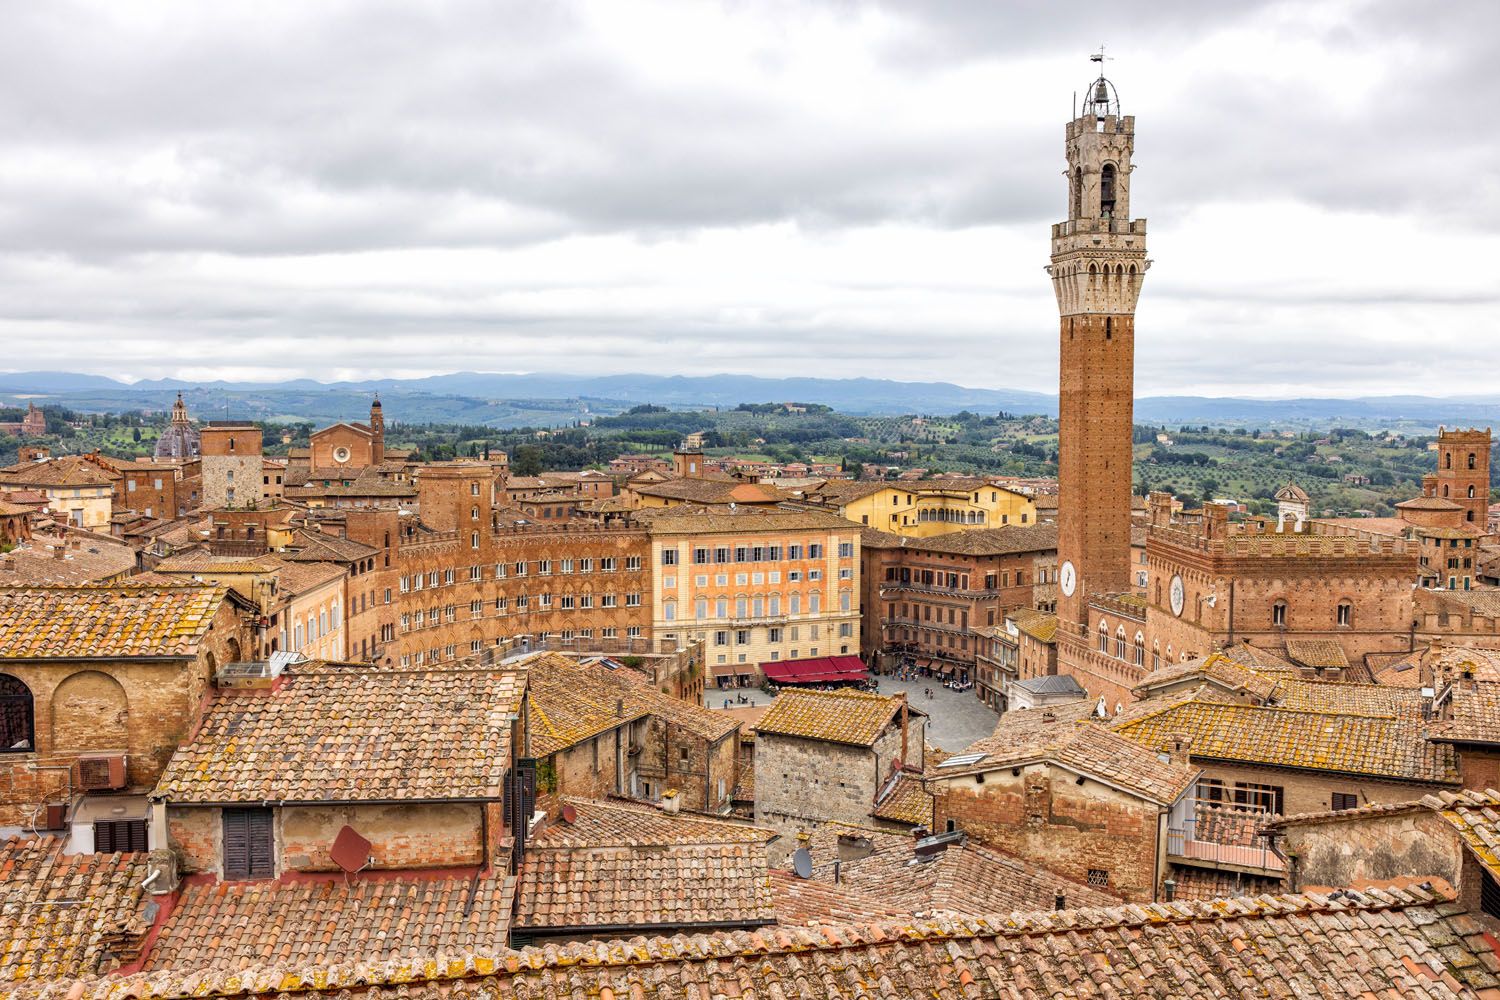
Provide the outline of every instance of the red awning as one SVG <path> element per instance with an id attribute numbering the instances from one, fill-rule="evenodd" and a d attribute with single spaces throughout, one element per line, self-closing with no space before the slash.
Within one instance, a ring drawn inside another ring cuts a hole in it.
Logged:
<path id="1" fill-rule="evenodd" d="M 793 660 L 763 662 L 760 667 L 767 679 L 780 683 L 825 683 L 861 681 L 868 677 L 868 670 L 858 656 L 846 655 Z"/>

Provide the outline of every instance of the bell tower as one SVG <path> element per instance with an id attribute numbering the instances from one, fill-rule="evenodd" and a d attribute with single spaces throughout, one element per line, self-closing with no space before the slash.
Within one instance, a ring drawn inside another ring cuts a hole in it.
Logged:
<path id="1" fill-rule="evenodd" d="M 1143 277 L 1151 262 L 1146 259 L 1146 220 L 1130 218 L 1134 117 L 1121 115 L 1116 88 L 1102 75 L 1103 53 L 1098 54 L 1102 74 L 1089 85 L 1081 114 L 1065 126 L 1065 143 L 1068 220 L 1052 227 L 1050 274 L 1060 311 L 1059 576 L 1059 635 L 1068 644 L 1086 643 L 1078 630 L 1087 624 L 1086 595 L 1130 590 L 1134 312 Z"/>
<path id="2" fill-rule="evenodd" d="M 371 405 L 369 424 L 371 431 L 371 464 L 378 466 L 384 462 L 384 432 L 383 409 L 377 393 Z"/>

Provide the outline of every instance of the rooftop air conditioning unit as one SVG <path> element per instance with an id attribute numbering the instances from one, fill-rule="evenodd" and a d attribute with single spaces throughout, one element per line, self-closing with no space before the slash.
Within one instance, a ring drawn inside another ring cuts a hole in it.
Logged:
<path id="1" fill-rule="evenodd" d="M 116 791 L 126 787 L 126 756 L 122 754 L 81 757 L 78 762 L 78 778 L 80 788 L 85 791 Z"/>

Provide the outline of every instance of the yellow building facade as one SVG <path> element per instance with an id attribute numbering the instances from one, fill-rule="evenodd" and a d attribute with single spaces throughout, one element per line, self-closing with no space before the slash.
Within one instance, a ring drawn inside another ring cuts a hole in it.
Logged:
<path id="1" fill-rule="evenodd" d="M 1037 510 L 1030 496 L 978 479 L 921 481 L 905 483 L 831 482 L 805 496 L 806 502 L 835 512 L 851 522 L 908 537 L 931 537 L 957 531 L 1037 523 Z"/>
<path id="2" fill-rule="evenodd" d="M 859 527 L 821 511 L 676 508 L 639 513 L 650 534 L 654 589 L 653 636 L 704 642 L 710 688 L 719 678 L 760 680 L 759 664 L 816 657 L 860 654 Z"/>

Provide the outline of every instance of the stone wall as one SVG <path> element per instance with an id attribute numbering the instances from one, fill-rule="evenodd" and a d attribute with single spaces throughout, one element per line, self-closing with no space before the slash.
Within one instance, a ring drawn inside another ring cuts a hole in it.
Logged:
<path id="1" fill-rule="evenodd" d="M 934 827 L 942 832 L 949 822 L 978 841 L 1043 866 L 1075 880 L 1087 883 L 1091 869 L 1107 873 L 1107 889 L 1135 903 L 1154 899 L 1160 874 L 1158 833 L 1160 810 L 1153 804 L 1094 781 L 1043 763 L 1019 768 L 1019 775 L 1008 769 L 932 782 L 929 786 L 935 797 Z"/>
<path id="2" fill-rule="evenodd" d="M 1332 795 L 1336 792 L 1356 795 L 1360 804 L 1386 804 L 1412 801 L 1446 786 L 1416 783 L 1375 781 L 1329 773 L 1303 772 L 1281 769 L 1226 765 L 1193 757 L 1192 763 L 1203 769 L 1202 778 L 1222 780 L 1231 789 L 1236 782 L 1254 783 L 1277 786 L 1283 789 L 1283 805 L 1280 811 L 1284 816 L 1331 810 L 1333 806 Z"/>
<path id="3" fill-rule="evenodd" d="M 1421 808 L 1392 815 L 1372 815 L 1355 819 L 1335 818 L 1316 824 L 1300 824 L 1287 827 L 1281 846 L 1286 854 L 1295 858 L 1296 892 L 1316 887 L 1344 887 L 1416 875 L 1441 877 L 1457 887 L 1460 883 L 1465 851 L 1449 825 L 1430 810 Z"/>

